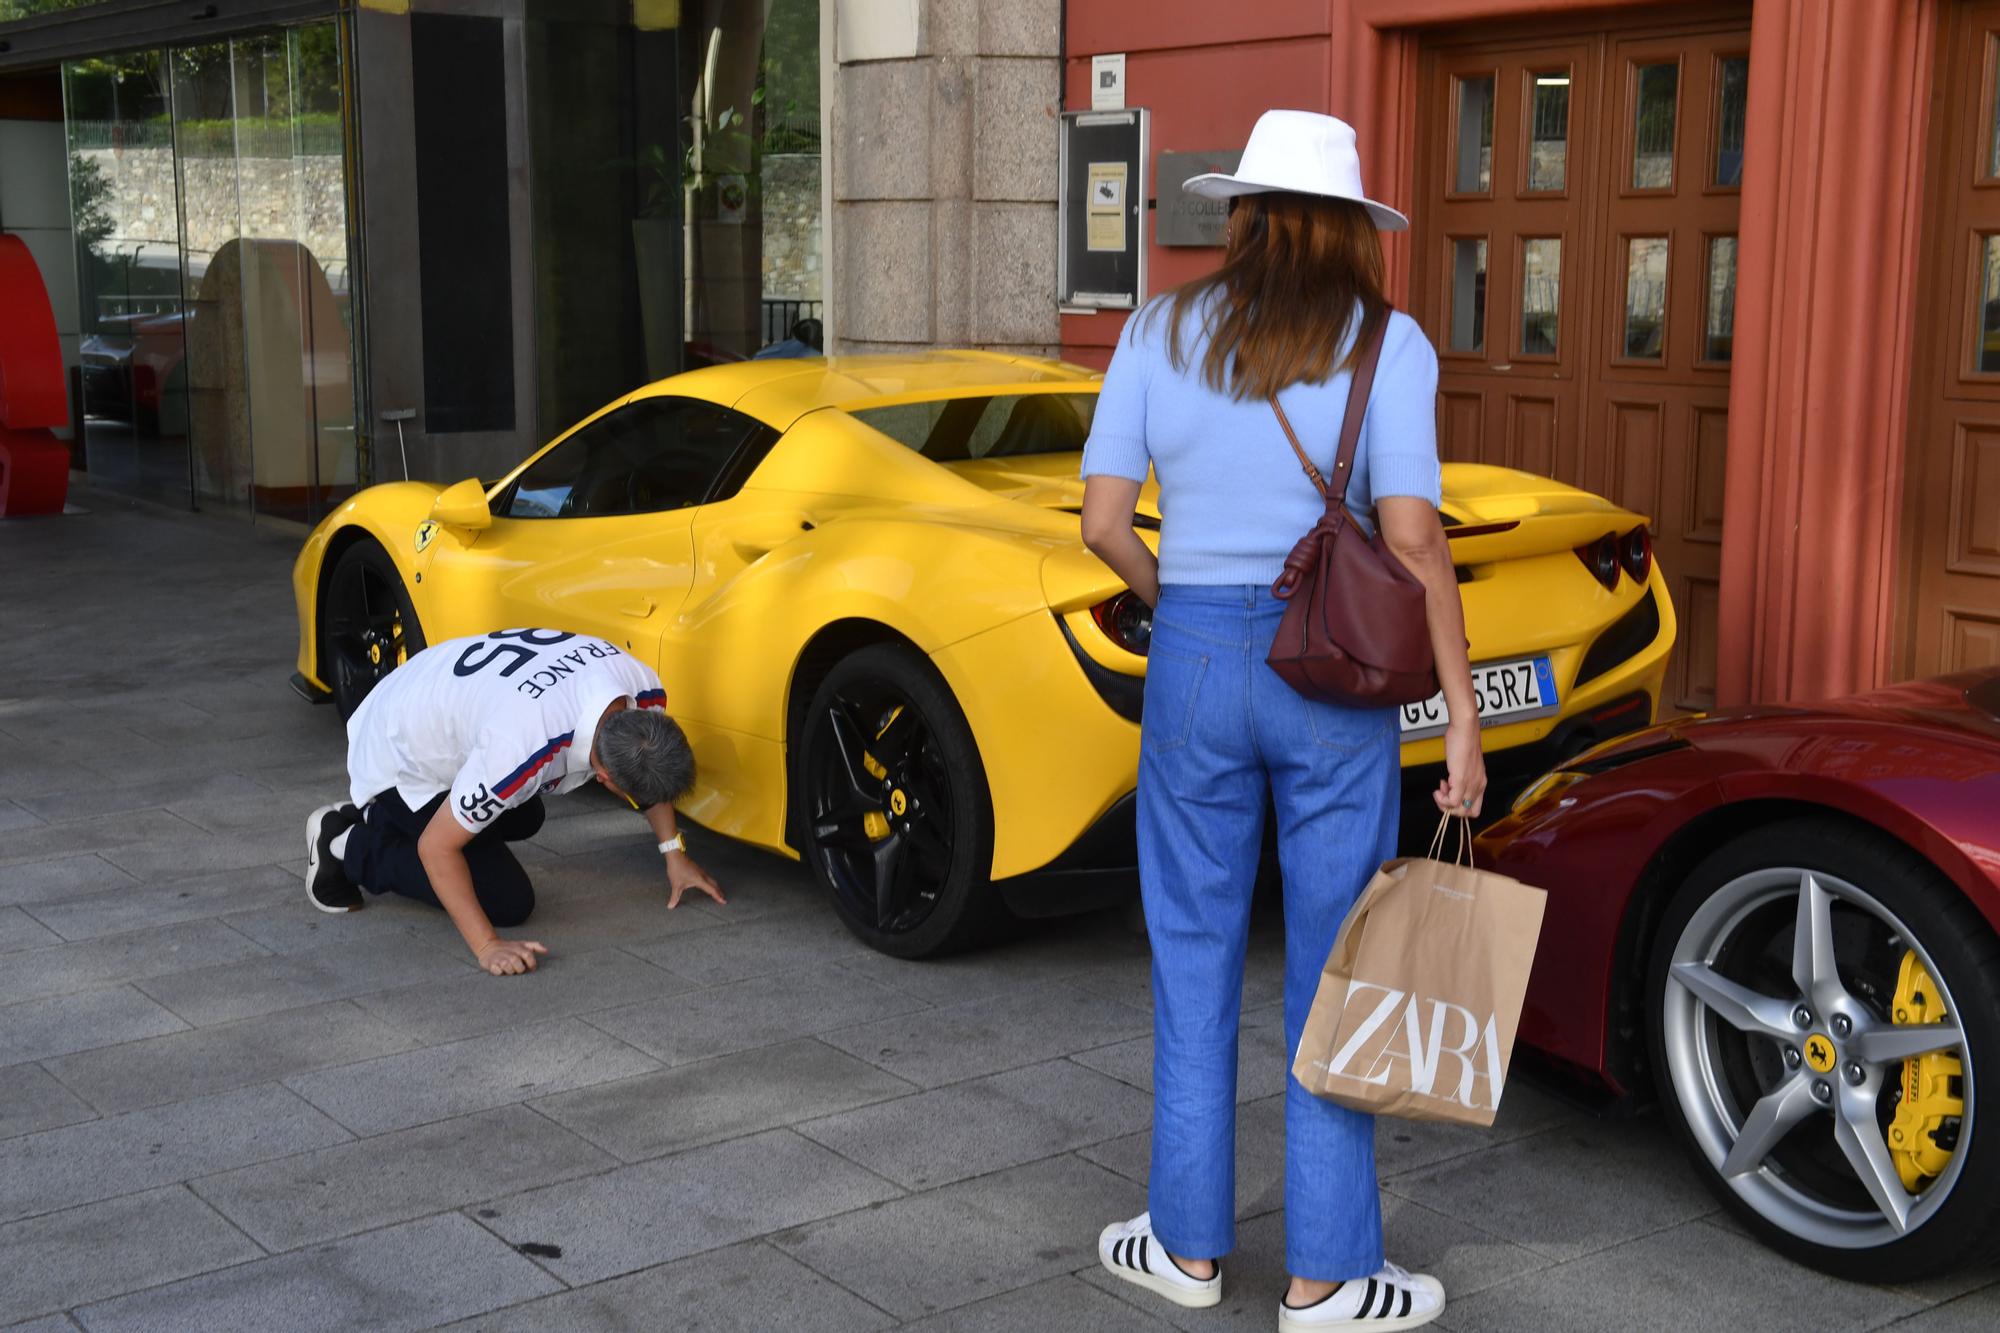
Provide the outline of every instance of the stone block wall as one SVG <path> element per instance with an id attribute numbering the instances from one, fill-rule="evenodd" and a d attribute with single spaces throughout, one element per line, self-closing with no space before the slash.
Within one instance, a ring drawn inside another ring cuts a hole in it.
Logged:
<path id="1" fill-rule="evenodd" d="M 765 298 L 822 300 L 821 158 L 816 154 L 771 154 L 760 158 L 762 191 L 762 293 Z"/>
<path id="2" fill-rule="evenodd" d="M 907 23 L 882 23 L 883 6 L 862 0 L 835 2 L 836 44 L 831 137 L 836 343 L 844 351 L 886 351 L 929 346 L 968 346 L 1053 356 L 1059 342 L 1056 288 L 1060 11 L 1058 0 L 910 0 Z M 840 41 L 839 24 L 867 20 L 866 44 Z"/>

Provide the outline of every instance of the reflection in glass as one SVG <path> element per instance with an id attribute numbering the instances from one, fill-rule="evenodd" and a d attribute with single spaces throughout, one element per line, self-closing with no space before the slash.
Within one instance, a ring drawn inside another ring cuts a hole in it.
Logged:
<path id="1" fill-rule="evenodd" d="M 1673 161 L 1676 121 L 1678 65 L 1672 62 L 1640 66 L 1636 72 L 1632 187 L 1636 189 L 1671 189 L 1673 184 Z"/>
<path id="2" fill-rule="evenodd" d="M 1534 76 L 1527 189 L 1532 192 L 1559 191 L 1565 188 L 1568 118 L 1571 80 L 1568 72 L 1541 73 Z"/>
<path id="3" fill-rule="evenodd" d="M 1523 241 L 1521 355 L 1553 355 L 1557 353 L 1560 299 L 1561 240 L 1557 238 L 1538 238 Z"/>
<path id="4" fill-rule="evenodd" d="M 188 420 L 178 217 L 165 55 L 152 51 L 71 62 L 64 67 L 70 206 L 77 256 L 83 413 L 82 464 L 100 486 L 182 506 L 189 504 Z"/>
<path id="5" fill-rule="evenodd" d="M 1718 84 L 1715 152 L 1713 164 L 1713 184 L 1725 187 L 1741 187 L 1746 120 L 1748 56 L 1725 57 L 1718 62 L 1716 76 Z"/>
<path id="6" fill-rule="evenodd" d="M 1975 363 L 1981 373 L 2000 373 L 2000 235 L 1987 235 L 1983 244 L 1983 263 L 1978 324 L 1980 343 Z"/>
<path id="7" fill-rule="evenodd" d="M 1454 190 L 1459 193 L 1481 193 L 1490 191 L 1492 154 L 1495 78 L 1491 75 L 1455 80 L 1457 103 L 1457 159 Z"/>
<path id="8" fill-rule="evenodd" d="M 2000 81 L 1990 81 L 1994 89 L 1994 101 L 1989 111 L 1988 122 L 1989 136 L 1987 178 L 2000 178 Z M 1989 67 L 2000 67 L 2000 39 L 1989 38 Z"/>
<path id="9" fill-rule="evenodd" d="M 1484 336 L 1487 264 L 1487 241 L 1483 238 L 1455 238 L 1452 243 L 1452 295 L 1449 351 L 1477 353 L 1484 351 Z"/>
<path id="10" fill-rule="evenodd" d="M 1624 357 L 1657 360 L 1663 356 L 1663 335 L 1669 242 L 1666 237 L 1636 237 L 1628 239 L 1628 263 L 1623 352 Z"/>
<path id="11" fill-rule="evenodd" d="M 1713 236 L 1708 241 L 1702 361 L 1727 362 L 1732 358 L 1734 303 L 1737 281 L 1737 238 L 1733 236 Z"/>
<path id="12" fill-rule="evenodd" d="M 188 396 L 197 497 L 216 505 L 311 521 L 356 484 L 354 375 L 350 324 L 339 45 L 331 22 L 279 33 L 177 49 L 172 56 L 174 145 L 180 178 L 184 288 L 188 293 Z"/>

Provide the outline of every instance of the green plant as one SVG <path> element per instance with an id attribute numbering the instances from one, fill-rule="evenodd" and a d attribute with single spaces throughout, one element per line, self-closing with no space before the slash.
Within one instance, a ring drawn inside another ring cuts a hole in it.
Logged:
<path id="1" fill-rule="evenodd" d="M 72 150 L 69 155 L 70 190 L 74 233 L 79 246 L 92 253 L 112 234 L 115 225 L 105 205 L 112 190 L 96 160 Z"/>

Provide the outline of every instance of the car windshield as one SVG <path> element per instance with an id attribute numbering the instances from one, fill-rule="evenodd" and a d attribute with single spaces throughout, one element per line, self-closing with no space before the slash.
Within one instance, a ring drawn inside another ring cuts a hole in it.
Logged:
<path id="1" fill-rule="evenodd" d="M 1056 453 L 1080 453 L 1089 433 L 1097 395 L 1090 393 L 1043 393 L 954 398 L 853 410 L 851 416 L 933 461 L 950 462 Z"/>

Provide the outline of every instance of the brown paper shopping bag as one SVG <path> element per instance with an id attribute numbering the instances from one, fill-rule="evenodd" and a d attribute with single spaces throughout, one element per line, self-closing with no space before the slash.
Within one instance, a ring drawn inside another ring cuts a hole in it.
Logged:
<path id="1" fill-rule="evenodd" d="M 1292 1070 L 1309 1091 L 1355 1109 L 1403 1118 L 1491 1125 L 1499 1104 L 1540 929 L 1546 894 L 1510 878 L 1476 869 L 1469 863 L 1469 828 L 1461 827 L 1460 862 L 1437 860 L 1445 830 L 1442 824 L 1430 858 L 1395 859 L 1381 866 L 1345 921 L 1325 965 Z"/>

